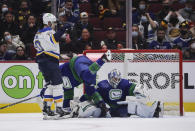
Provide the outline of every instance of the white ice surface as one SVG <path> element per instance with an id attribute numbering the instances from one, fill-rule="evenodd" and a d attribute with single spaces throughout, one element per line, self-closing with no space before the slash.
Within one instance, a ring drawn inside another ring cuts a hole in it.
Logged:
<path id="1" fill-rule="evenodd" d="M 42 120 L 42 116 L 41 113 L 21 113 L 15 114 L 9 113 L 11 114 L 0 114 L 0 131 L 195 131 L 195 113 L 186 113 L 184 117 L 176 117 L 156 118 L 81 118 L 75 118 L 60 120 Z"/>

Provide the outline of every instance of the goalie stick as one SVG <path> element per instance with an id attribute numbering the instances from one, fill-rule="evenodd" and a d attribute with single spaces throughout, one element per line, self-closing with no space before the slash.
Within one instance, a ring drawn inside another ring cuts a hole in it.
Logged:
<path id="1" fill-rule="evenodd" d="M 41 95 L 38 95 L 25 99 L 22 100 L 11 104 L 5 105 L 7 106 L 0 107 L 0 109 L 4 109 L 8 107 L 10 107 L 23 102 L 36 98 L 40 96 Z"/>

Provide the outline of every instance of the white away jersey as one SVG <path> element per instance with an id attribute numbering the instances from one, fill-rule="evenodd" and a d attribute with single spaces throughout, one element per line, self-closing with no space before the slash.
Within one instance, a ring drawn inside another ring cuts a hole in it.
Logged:
<path id="1" fill-rule="evenodd" d="M 47 28 L 43 28 L 43 29 L 38 31 L 34 38 L 34 46 L 37 51 L 37 56 L 42 54 L 43 53 L 47 54 L 48 55 L 57 58 L 55 59 L 59 59 L 60 52 L 59 43 L 57 42 L 56 41 L 53 35 L 56 32 L 49 27 Z"/>

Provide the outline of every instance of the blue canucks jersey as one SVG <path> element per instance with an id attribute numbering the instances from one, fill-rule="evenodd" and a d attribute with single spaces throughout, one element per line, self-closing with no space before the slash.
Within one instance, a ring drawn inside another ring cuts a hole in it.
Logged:
<path id="1" fill-rule="evenodd" d="M 126 100 L 126 96 L 133 96 L 133 91 L 135 87 L 135 84 L 130 82 L 129 81 L 125 79 L 121 79 L 120 83 L 118 84 L 117 88 L 113 88 L 109 83 L 107 80 L 100 81 L 97 86 L 97 90 L 102 97 L 105 102 L 111 106 L 111 108 L 113 107 L 117 107 L 117 102 L 120 101 L 124 101 Z"/>

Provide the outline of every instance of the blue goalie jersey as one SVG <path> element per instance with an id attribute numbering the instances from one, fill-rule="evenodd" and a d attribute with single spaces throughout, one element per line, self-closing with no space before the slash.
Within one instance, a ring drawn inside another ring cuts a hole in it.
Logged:
<path id="1" fill-rule="evenodd" d="M 107 80 L 100 81 L 97 86 L 97 90 L 102 97 L 104 101 L 108 104 L 109 104 L 110 107 L 113 108 L 117 107 L 117 102 L 120 101 L 125 101 L 127 95 L 128 96 L 133 96 L 133 91 L 135 87 L 135 84 L 130 82 L 129 81 L 125 79 L 121 79 L 120 83 L 118 84 L 117 88 L 113 88 L 109 83 Z"/>

